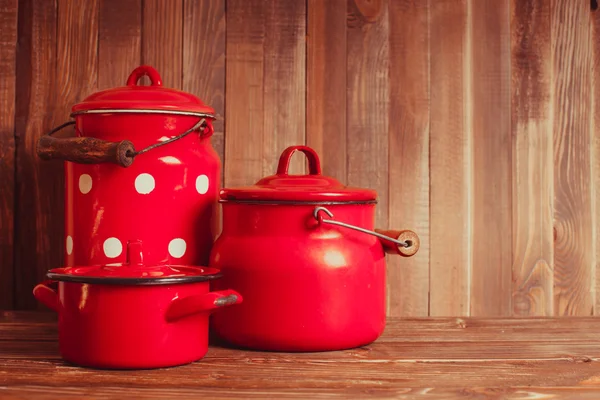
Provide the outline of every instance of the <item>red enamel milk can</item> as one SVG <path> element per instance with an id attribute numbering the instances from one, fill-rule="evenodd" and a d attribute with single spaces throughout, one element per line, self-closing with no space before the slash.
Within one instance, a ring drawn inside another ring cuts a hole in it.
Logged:
<path id="1" fill-rule="evenodd" d="M 386 253 L 410 258 L 419 251 L 420 241 L 415 232 L 408 230 L 383 230 L 375 228 L 376 192 L 365 188 L 348 187 L 333 178 L 322 175 L 318 156 L 314 150 L 305 146 L 291 146 L 282 153 L 276 174 L 261 179 L 253 186 L 222 189 L 220 194 L 223 210 L 223 230 L 212 249 L 209 265 L 223 272 L 223 278 L 213 281 L 213 289 L 222 290 L 233 288 L 244 296 L 243 304 L 213 314 L 212 325 L 215 333 L 223 340 L 238 347 L 275 351 L 320 351 L 339 350 L 362 346 L 374 341 L 382 334 L 386 321 Z M 288 168 L 292 155 L 299 150 L 308 158 L 309 173 L 305 175 L 289 175 Z"/>
<path id="2" fill-rule="evenodd" d="M 159 73 L 151 66 L 140 66 L 131 73 L 125 86 L 94 93 L 72 108 L 72 120 L 58 127 L 38 141 L 37 154 L 41 159 L 65 159 L 66 182 L 65 211 L 65 266 L 103 265 L 126 262 L 126 241 L 132 237 L 141 240 L 145 247 L 145 261 L 152 264 L 206 265 L 218 225 L 217 202 L 220 179 L 220 161 L 210 142 L 213 131 L 214 110 L 192 94 L 163 87 Z M 75 138 L 57 138 L 54 133 L 70 124 L 75 126 Z M 138 80 L 146 74 L 152 83 L 148 86 L 138 85 Z"/>

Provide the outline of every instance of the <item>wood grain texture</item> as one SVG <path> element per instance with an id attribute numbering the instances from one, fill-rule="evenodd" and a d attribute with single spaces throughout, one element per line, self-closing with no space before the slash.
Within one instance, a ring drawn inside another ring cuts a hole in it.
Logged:
<path id="1" fill-rule="evenodd" d="M 591 108 L 592 66 L 592 53 L 589 8 L 589 2 L 583 1 L 553 0 L 551 25 L 552 43 L 553 106 L 554 184 L 554 262 L 554 306 L 556 315 L 592 315 L 594 306 L 594 285 L 592 279 L 595 266 L 595 248 L 592 197 L 594 190 L 591 173 L 591 143 L 590 120 L 593 116 Z"/>
<path id="2" fill-rule="evenodd" d="M 468 14 L 468 1 L 443 0 L 430 2 L 430 78 L 431 94 L 430 117 L 431 121 L 430 138 L 430 316 L 467 316 L 470 312 L 470 275 L 472 267 L 472 231 L 471 192 L 472 188 L 470 176 L 471 172 L 472 109 L 470 85 L 471 52 L 470 21 Z"/>
<path id="3" fill-rule="evenodd" d="M 598 238 L 600 238 L 600 221 L 597 220 L 600 216 L 600 196 L 596 192 L 600 185 L 600 134 L 598 134 L 600 127 L 600 77 L 598 74 L 600 70 L 600 12 L 597 10 L 591 12 L 593 48 L 592 82 L 593 82 L 592 95 L 592 110 L 593 114 L 591 130 L 593 155 L 593 182 L 595 190 L 592 191 L 592 207 L 594 207 L 594 217 L 595 222 L 593 234 L 593 242 L 597 243 Z M 592 269 L 593 274 L 591 278 L 595 280 L 595 296 L 594 315 L 600 314 L 600 282 L 600 268 L 597 267 L 600 260 L 600 246 L 596 243 L 595 250 L 595 265 Z"/>
<path id="4" fill-rule="evenodd" d="M 241 350 L 212 346 L 204 359 L 192 364 L 175 368 L 128 372 L 79 368 L 65 364 L 60 358 L 58 351 L 56 318 L 42 314 L 0 313 L 0 395 L 4 398 L 41 398 L 62 397 L 125 398 L 129 397 L 160 398 L 174 397 L 195 398 L 204 395 L 214 398 L 426 398 L 553 398 L 558 395 L 562 398 L 590 398 L 594 390 L 600 390 L 600 356 L 597 332 L 600 327 L 600 318 L 545 319 L 485 319 L 469 318 L 389 319 L 385 334 L 376 342 L 361 348 L 336 352 L 292 354 Z"/>
<path id="5" fill-rule="evenodd" d="M 526 386 L 478 387 L 460 388 L 402 387 L 398 388 L 394 387 L 380 386 L 362 390 L 358 389 L 311 387 L 296 391 L 277 389 L 265 389 L 267 390 L 213 388 L 207 389 L 199 387 L 190 392 L 190 389 L 168 388 L 136 388 L 132 390 L 126 387 L 116 387 L 98 388 L 93 390 L 94 398 L 145 398 L 178 398 L 193 399 L 204 396 L 220 399 L 236 399 L 242 397 L 246 399 L 264 399 L 272 396 L 283 399 L 298 398 L 325 399 L 338 398 L 345 399 L 357 396 L 361 398 L 394 399 L 419 399 L 424 398 L 434 400 L 442 399 L 471 398 L 496 398 L 517 399 L 521 400 L 531 398 L 558 398 L 568 400 L 596 400 L 598 389 L 593 387 L 562 386 L 549 388 L 541 385 L 536 387 Z M 81 398 L 87 396 L 89 392 L 85 387 L 68 387 L 52 388 L 50 392 L 44 387 L 24 385 L 15 387 L 0 388 L 3 399 L 10 400 L 28 398 L 40 399 L 65 398 Z"/>
<path id="6" fill-rule="evenodd" d="M 471 283 L 470 315 L 503 316 L 512 314 L 511 296 L 512 236 L 512 161 L 510 114 L 510 62 L 510 4 L 508 0 L 489 2 L 470 0 L 469 10 L 471 31 L 471 90 L 472 113 L 472 166 L 473 191 L 472 210 L 473 216 L 472 227 L 473 247 Z"/>
<path id="7" fill-rule="evenodd" d="M 268 161 L 263 166 L 263 176 L 275 174 L 280 154 L 290 145 L 305 145 L 306 91 L 306 0 L 288 0 L 277 2 L 267 2 L 265 23 L 263 100 L 264 112 L 263 122 L 264 130 L 264 155 Z M 289 174 L 304 174 L 307 163 L 303 155 L 292 158 L 289 170 Z M 260 179 L 262 175 L 255 178 Z"/>
<path id="8" fill-rule="evenodd" d="M 148 62 L 160 71 L 165 86 L 190 91 L 215 108 L 219 114 L 213 144 L 223 161 L 223 186 L 249 185 L 273 171 L 283 148 L 305 143 L 319 151 L 324 172 L 347 184 L 375 189 L 380 196 L 376 211 L 377 228 L 414 229 L 422 239 L 422 250 L 411 260 L 388 256 L 388 314 L 401 316 L 430 315 L 490 316 L 581 315 L 600 314 L 599 229 L 600 197 L 595 193 L 600 182 L 600 99 L 599 15 L 586 0 L 422 0 L 288 0 L 282 1 L 246 0 L 98 0 L 81 5 L 71 0 L 0 0 L 0 277 L 0 307 L 37 308 L 30 291 L 48 269 L 63 264 L 63 163 L 41 160 L 34 154 L 38 137 L 67 119 L 71 106 L 95 90 L 121 85 L 134 67 Z M 306 171 L 302 155 L 294 156 L 291 173 Z"/>
<path id="9" fill-rule="evenodd" d="M 333 0 L 329 1 L 313 0 L 308 0 L 307 41 L 306 93 L 307 99 L 306 122 L 306 139 L 307 145 L 315 150 L 320 157 L 323 174 L 345 180 L 347 175 L 346 128 L 346 99 L 347 93 L 346 86 L 347 56 L 346 49 L 347 41 L 346 32 L 347 10 L 347 0 Z"/>
<path id="10" fill-rule="evenodd" d="M 347 71 L 347 131 L 346 136 L 347 160 L 347 181 L 349 185 L 377 190 L 378 202 L 376 210 L 376 224 L 378 228 L 386 228 L 389 223 L 388 162 L 389 150 L 388 137 L 390 105 L 389 96 L 389 27 L 388 0 L 348 0 L 347 45 L 348 62 Z"/>
<path id="11" fill-rule="evenodd" d="M 511 101 L 511 126 L 513 142 L 513 229 L 513 268 L 512 313 L 516 316 L 536 315 L 541 316 L 553 316 L 553 212 L 552 207 L 553 183 L 551 99 L 552 90 L 551 71 L 550 4 L 542 0 L 511 0 L 511 68 L 512 72 Z"/>
<path id="12" fill-rule="evenodd" d="M 50 87 L 52 94 L 50 108 L 51 123 L 35 133 L 34 140 L 46 133 L 52 128 L 69 120 L 72 106 L 97 90 L 98 64 L 98 19 L 99 3 L 95 0 L 80 4 L 67 0 L 58 0 L 56 4 L 56 67 L 53 80 L 47 76 L 39 77 L 44 81 L 52 80 L 56 83 Z M 38 257 L 49 257 L 50 263 L 38 263 L 34 282 L 27 282 L 27 290 L 30 294 L 35 284 L 43 280 L 47 270 L 64 265 L 63 251 L 65 244 L 65 222 L 64 218 L 65 194 L 63 161 L 43 162 L 39 182 L 42 186 L 47 185 L 50 193 L 49 200 L 37 217 L 43 221 L 49 217 L 51 224 L 47 225 L 48 229 L 43 229 L 46 224 L 38 225 L 38 231 L 42 236 L 44 247 L 38 250 Z M 26 297 L 28 308 L 37 303 L 31 294 Z M 35 158 L 35 141 L 31 146 L 31 153 Z M 29 247 L 24 243 L 23 252 L 31 252 Z M 45 199 L 46 195 L 38 192 L 40 199 Z M 31 218 L 29 212 L 24 218 Z M 38 308 L 44 309 L 39 303 Z"/>
<path id="13" fill-rule="evenodd" d="M 226 103 L 225 107 L 227 126 L 225 145 L 225 158 L 227 166 L 224 171 L 224 186 L 235 186 L 252 184 L 263 177 L 263 164 L 273 161 L 264 158 L 264 132 L 263 128 L 264 110 L 263 94 L 264 76 L 264 52 L 265 30 L 264 24 L 256 21 L 264 21 L 266 17 L 265 3 L 259 0 L 227 0 L 227 25 L 226 44 L 227 61 L 226 68 Z"/>
<path id="14" fill-rule="evenodd" d="M 132 71 L 140 65 L 141 59 L 141 30 L 142 0 L 101 0 L 99 7 L 98 46 L 98 89 L 101 90 L 125 85 L 128 77 Z"/>
<path id="15" fill-rule="evenodd" d="M 389 316 L 427 316 L 429 312 L 429 203 L 429 114 L 429 1 L 405 0 L 389 2 L 389 94 L 390 98 L 389 117 L 389 226 L 395 229 L 409 229 L 415 231 L 419 237 L 421 245 L 417 254 L 410 258 L 388 257 L 388 270 Z"/>
<path id="16" fill-rule="evenodd" d="M 9 309 L 13 307 L 14 224 L 15 174 L 15 117 L 16 75 L 16 52 L 17 42 L 18 0 L 0 0 L 0 178 L 0 309 Z"/>
<path id="17" fill-rule="evenodd" d="M 49 268 L 60 266 L 62 259 L 64 220 L 63 164 L 59 162 L 42 162 L 35 154 L 36 140 L 54 127 L 54 123 L 65 117 L 65 110 L 58 117 L 53 114 L 59 108 L 56 103 L 59 91 L 56 78 L 57 46 L 57 3 L 53 0 L 19 0 L 19 43 L 17 58 L 16 137 L 15 228 L 15 297 L 14 308 L 19 309 L 36 309 L 37 303 L 30 292 Z"/>
<path id="18" fill-rule="evenodd" d="M 280 155 L 287 146 L 305 144 L 305 23 L 306 17 L 305 2 L 300 0 L 284 2 L 263 2 L 259 1 L 239 2 L 235 1 L 227 4 L 228 21 L 227 30 L 227 102 L 226 107 L 228 127 L 226 135 L 225 156 L 228 165 L 225 175 L 225 186 L 252 184 L 264 176 L 274 174 Z M 293 174 L 304 173 L 306 161 L 300 157 L 294 157 L 289 172 Z"/>
<path id="19" fill-rule="evenodd" d="M 224 158 L 225 77 L 225 43 L 226 33 L 225 0 L 186 0 L 184 4 L 183 49 L 183 90 L 193 94 L 215 109 L 218 119 L 213 122 L 214 132 L 211 141 L 223 164 Z M 221 186 L 223 183 L 223 174 L 221 174 Z"/>
<path id="20" fill-rule="evenodd" d="M 170 0 L 144 0 L 142 16 L 142 63 L 154 67 L 161 75 L 163 86 L 178 89 L 182 88 L 182 48 L 183 40 L 182 36 L 183 30 L 183 0 L 176 1 Z M 149 79 L 145 78 L 139 81 L 149 84 Z"/>

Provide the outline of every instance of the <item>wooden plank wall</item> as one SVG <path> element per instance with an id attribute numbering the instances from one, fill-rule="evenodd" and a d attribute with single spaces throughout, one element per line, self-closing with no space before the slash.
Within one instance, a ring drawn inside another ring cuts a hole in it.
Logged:
<path id="1" fill-rule="evenodd" d="M 60 163 L 38 161 L 34 146 L 39 136 L 68 118 L 70 106 L 94 91 L 123 84 L 130 71 L 143 62 L 157 67 L 166 85 L 192 92 L 214 107 L 219 115 L 213 144 L 224 161 L 223 185 L 249 184 L 274 171 L 280 152 L 290 144 L 308 144 L 320 153 L 324 172 L 346 183 L 376 189 L 380 197 L 376 215 L 378 227 L 414 229 L 422 239 L 421 251 L 411 260 L 388 256 L 388 314 L 395 316 L 491 316 L 600 315 L 599 229 L 600 207 L 600 104 L 600 11 L 588 0 L 119 0 L 0 0 L 0 309 L 36 309 L 31 290 L 49 268 L 61 265 L 63 238 L 63 171 Z M 292 172 L 305 172 L 305 162 L 295 157 Z"/>

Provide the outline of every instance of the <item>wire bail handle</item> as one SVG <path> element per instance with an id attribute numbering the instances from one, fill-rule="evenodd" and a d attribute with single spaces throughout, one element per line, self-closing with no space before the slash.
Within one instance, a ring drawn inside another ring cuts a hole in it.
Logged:
<path id="1" fill-rule="evenodd" d="M 321 206 L 316 206 L 313 211 L 313 217 L 317 220 L 319 224 L 326 224 L 335 225 L 354 230 L 377 237 L 382 240 L 383 247 L 387 253 L 399 254 L 406 257 L 416 254 L 420 246 L 420 242 L 418 236 L 413 232 L 408 230 L 400 231 L 383 231 L 377 230 L 373 231 L 339 221 L 333 219 L 333 213 L 328 209 Z M 330 219 L 325 219 L 322 214 L 326 214 Z"/>

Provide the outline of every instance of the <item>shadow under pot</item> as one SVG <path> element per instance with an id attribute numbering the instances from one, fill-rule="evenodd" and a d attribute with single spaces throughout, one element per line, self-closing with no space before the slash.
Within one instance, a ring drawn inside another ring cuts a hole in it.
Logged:
<path id="1" fill-rule="evenodd" d="M 375 229 L 376 191 L 345 186 L 336 180 L 322 175 L 318 156 L 311 148 L 304 146 L 291 146 L 282 153 L 276 174 L 262 179 L 254 186 L 225 189 L 220 192 L 224 228 L 212 248 L 209 265 L 222 271 L 223 278 L 214 282 L 214 288 L 234 287 L 244 293 L 244 303 L 211 316 L 211 328 L 223 340 L 236 347 L 276 351 L 329 351 L 359 347 L 375 341 L 383 332 L 386 321 L 386 253 L 410 257 L 419 250 L 419 238 L 413 231 L 387 231 Z M 296 151 L 302 151 L 308 158 L 309 175 L 288 175 L 289 160 Z"/>
<path id="2" fill-rule="evenodd" d="M 213 268 L 172 265 L 143 265 L 141 242 L 129 242 L 126 262 L 96 266 L 59 268 L 51 270 L 46 274 L 49 280 L 35 286 L 33 293 L 37 300 L 58 313 L 59 346 L 61 355 L 65 361 L 81 366 L 105 369 L 143 369 L 168 367 L 186 364 L 202 359 L 208 351 L 208 321 L 211 312 L 225 306 L 242 303 L 242 296 L 234 290 L 209 291 L 210 281 L 220 278 L 222 273 Z"/>

